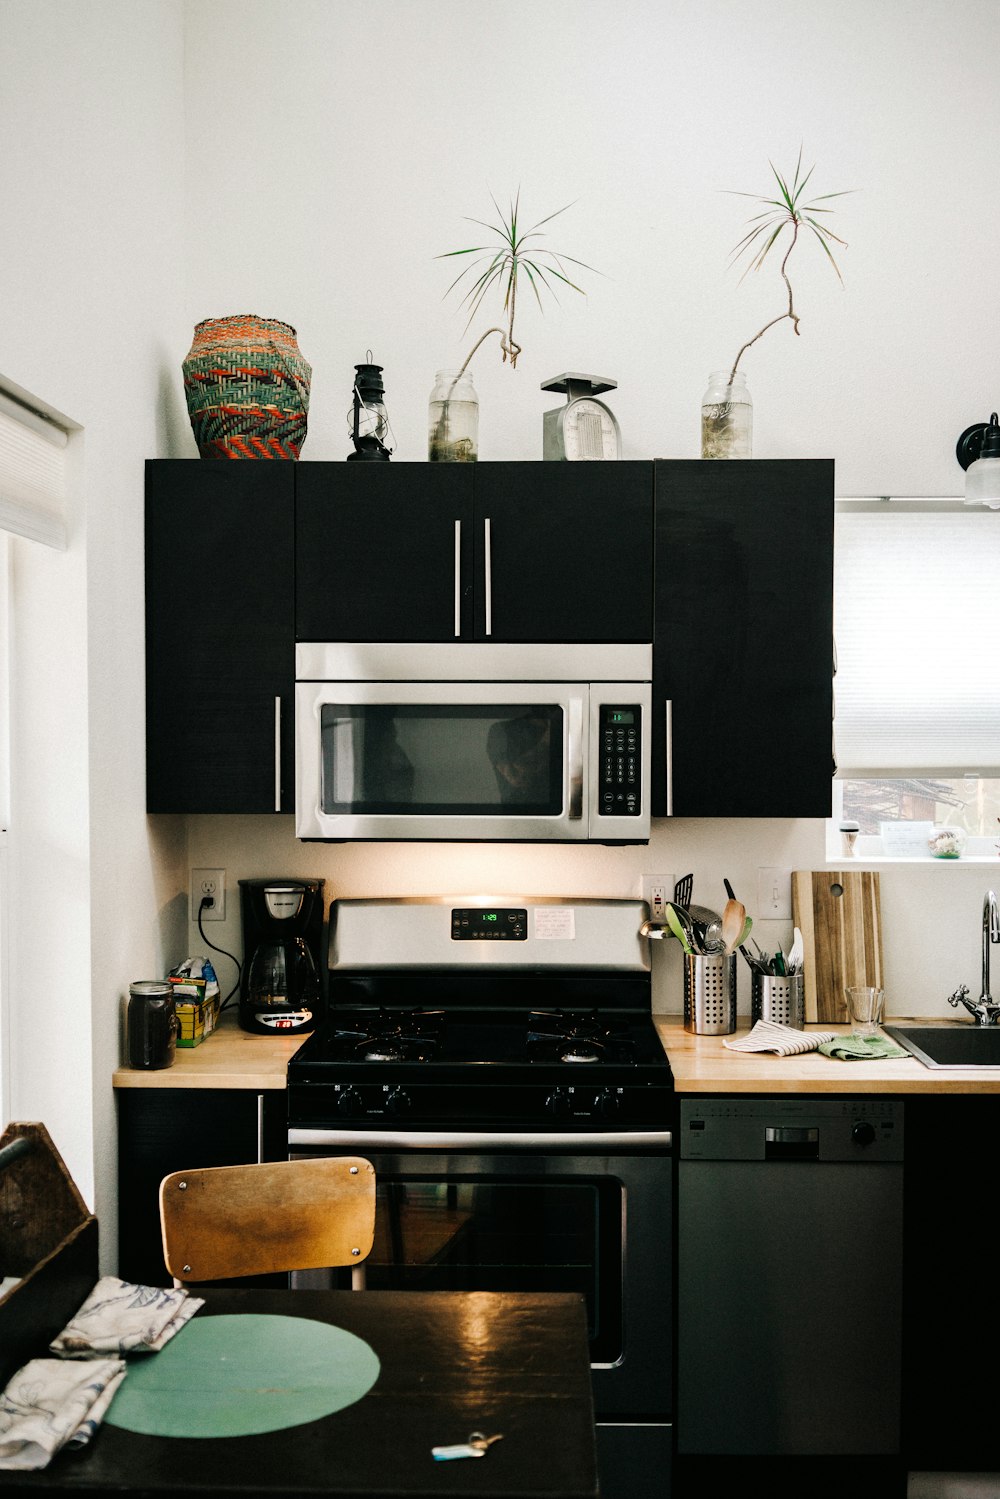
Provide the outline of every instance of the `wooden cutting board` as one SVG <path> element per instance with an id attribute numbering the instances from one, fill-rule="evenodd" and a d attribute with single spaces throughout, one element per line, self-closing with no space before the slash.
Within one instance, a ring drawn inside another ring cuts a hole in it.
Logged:
<path id="1" fill-rule="evenodd" d="M 884 986 L 878 872 L 848 871 L 795 871 L 792 876 L 792 905 L 794 925 L 801 931 L 804 945 L 805 1015 L 806 1022 L 844 1022 L 848 1019 L 844 989 L 849 986 L 866 985 Z"/>

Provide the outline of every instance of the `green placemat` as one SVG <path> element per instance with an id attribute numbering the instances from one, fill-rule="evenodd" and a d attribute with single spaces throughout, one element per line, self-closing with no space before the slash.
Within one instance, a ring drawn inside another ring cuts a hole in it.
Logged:
<path id="1" fill-rule="evenodd" d="M 159 1352 L 134 1359 L 104 1419 L 111 1424 L 143 1434 L 171 1437 L 231 1437 L 271 1431 L 299 1425 L 345 1408 L 362 1398 L 374 1384 L 381 1370 L 378 1358 L 367 1342 L 341 1328 L 301 1317 L 247 1314 L 196 1316 Z"/>

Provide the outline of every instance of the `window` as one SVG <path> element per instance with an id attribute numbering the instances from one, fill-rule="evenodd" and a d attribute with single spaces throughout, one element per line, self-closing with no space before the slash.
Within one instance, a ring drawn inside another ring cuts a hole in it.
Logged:
<path id="1" fill-rule="evenodd" d="M 0 377 L 0 1121 L 7 1120 L 11 1099 L 12 1022 L 11 1017 L 11 890 L 14 835 L 11 804 L 10 739 L 14 609 L 10 585 L 10 535 L 63 550 L 67 544 L 65 509 L 67 486 L 69 431 L 75 426 L 13 384 Z"/>
<path id="2" fill-rule="evenodd" d="M 835 753 L 838 769 L 835 784 L 832 855 L 841 855 L 840 825 L 858 824 L 847 835 L 856 855 L 911 857 L 996 857 L 1000 843 L 1000 651 L 996 636 L 996 592 L 1000 569 L 1000 516 L 990 511 L 972 511 L 956 500 L 840 500 L 837 505 L 835 566 Z M 935 851 L 927 845 L 933 831 L 945 825 L 955 829 L 951 837 L 935 834 Z"/>

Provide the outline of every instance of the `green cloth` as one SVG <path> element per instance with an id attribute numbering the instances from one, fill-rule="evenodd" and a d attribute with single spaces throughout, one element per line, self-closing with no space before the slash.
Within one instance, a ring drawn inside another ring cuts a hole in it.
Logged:
<path id="1" fill-rule="evenodd" d="M 380 1368 L 378 1357 L 367 1342 L 344 1329 L 306 1318 L 259 1314 L 196 1316 L 161 1350 L 129 1361 L 128 1371 L 105 1417 L 109 1424 L 145 1434 L 168 1437 L 221 1437 L 273 1431 L 315 1420 L 359 1401 L 377 1381 Z"/>
<path id="2" fill-rule="evenodd" d="M 833 1040 L 825 1042 L 817 1048 L 820 1053 L 833 1058 L 844 1060 L 884 1059 L 905 1058 L 910 1054 L 886 1037 L 878 1034 L 870 1037 L 865 1037 L 855 1034 L 836 1036 Z"/>

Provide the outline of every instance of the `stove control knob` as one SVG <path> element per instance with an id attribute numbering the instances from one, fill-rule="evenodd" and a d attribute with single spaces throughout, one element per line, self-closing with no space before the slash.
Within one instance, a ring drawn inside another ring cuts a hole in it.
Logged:
<path id="1" fill-rule="evenodd" d="M 408 1113 L 412 1108 L 412 1101 L 409 1094 L 397 1087 L 386 1097 L 386 1112 L 393 1116 L 399 1116 Z"/>
<path id="2" fill-rule="evenodd" d="M 857 1144 L 864 1147 L 871 1145 L 875 1141 L 876 1133 L 873 1125 L 868 1120 L 858 1120 L 852 1125 L 851 1134 L 853 1141 Z"/>
<path id="3" fill-rule="evenodd" d="M 338 1112 L 343 1115 L 353 1115 L 362 1111 L 362 1097 L 356 1088 L 346 1088 L 337 1095 L 336 1105 Z"/>
<path id="4" fill-rule="evenodd" d="M 608 1088 L 603 1090 L 595 1097 L 594 1110 L 602 1117 L 607 1118 L 615 1116 L 619 1113 L 621 1102 L 619 1096 L 615 1090 Z"/>
<path id="5" fill-rule="evenodd" d="M 555 1089 L 545 1101 L 546 1112 L 555 1117 L 564 1117 L 571 1112 L 572 1104 L 569 1096 L 563 1089 Z"/>

